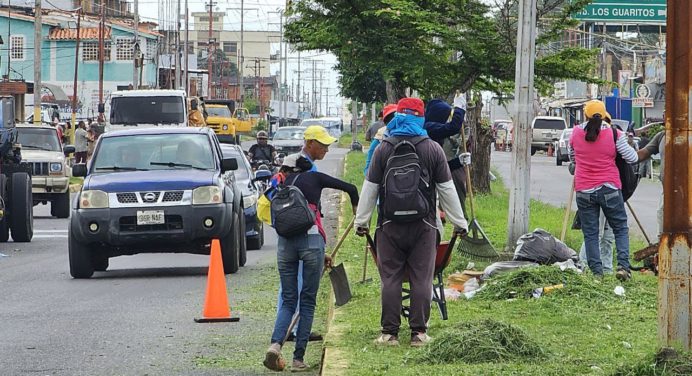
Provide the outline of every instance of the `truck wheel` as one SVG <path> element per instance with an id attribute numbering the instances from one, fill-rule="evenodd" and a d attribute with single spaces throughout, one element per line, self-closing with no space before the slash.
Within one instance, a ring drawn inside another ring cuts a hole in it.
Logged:
<path id="1" fill-rule="evenodd" d="M 531 148 L 531 156 L 535 155 L 538 149 L 536 148 Z"/>
<path id="2" fill-rule="evenodd" d="M 558 150 L 558 152 L 556 154 L 556 165 L 558 166 L 562 166 L 562 157 Z"/>
<path id="3" fill-rule="evenodd" d="M 93 253 L 92 256 L 92 264 L 95 271 L 106 271 L 109 265 L 109 260 L 108 256 L 95 253 Z"/>
<path id="4" fill-rule="evenodd" d="M 221 249 L 224 271 L 225 274 L 232 274 L 237 272 L 239 268 L 239 251 L 240 247 L 239 240 L 239 222 L 237 216 L 233 215 L 233 221 L 231 229 L 224 239 L 221 239 Z"/>
<path id="5" fill-rule="evenodd" d="M 0 196 L 3 200 L 5 205 L 5 214 L 4 218 L 0 218 L 0 242 L 7 242 L 9 239 L 9 224 L 8 226 L 9 219 L 7 207 L 9 203 L 9 198 L 6 193 L 7 191 L 6 187 L 7 183 L 7 179 L 5 175 L 0 174 Z"/>
<path id="6" fill-rule="evenodd" d="M 263 225 L 261 222 L 258 232 L 260 233 L 255 237 L 253 237 L 247 240 L 247 248 L 250 250 L 257 250 L 261 249 L 264 243 Z"/>
<path id="7" fill-rule="evenodd" d="M 69 190 L 63 194 L 58 195 L 51 203 L 51 215 L 60 218 L 69 218 L 70 212 L 70 194 Z"/>
<path id="8" fill-rule="evenodd" d="M 31 181 L 30 176 L 26 173 L 14 173 L 12 176 L 11 193 L 10 195 L 12 199 L 10 214 L 10 226 L 12 237 L 15 242 L 30 242 L 33 236 L 33 203 Z"/>
<path id="9" fill-rule="evenodd" d="M 247 244 L 246 229 L 246 225 L 244 213 L 240 213 L 239 216 L 240 220 L 239 221 L 240 224 L 239 229 L 240 234 L 239 241 L 240 245 L 239 258 L 239 266 L 244 267 L 247 261 Z"/>
<path id="10" fill-rule="evenodd" d="M 90 278 L 93 274 L 95 269 L 92 260 L 89 247 L 75 240 L 71 230 L 68 235 L 68 245 L 69 261 L 70 273 L 73 278 L 80 279 Z"/>

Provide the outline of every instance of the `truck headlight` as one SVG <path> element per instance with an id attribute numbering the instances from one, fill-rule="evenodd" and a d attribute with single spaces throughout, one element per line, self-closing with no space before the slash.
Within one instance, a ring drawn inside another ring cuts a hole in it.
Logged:
<path id="1" fill-rule="evenodd" d="M 228 130 L 228 125 L 226 124 L 225 123 L 222 127 L 223 130 L 226 131 Z"/>
<path id="2" fill-rule="evenodd" d="M 221 203 L 223 199 L 222 190 L 217 186 L 202 186 L 204 187 L 199 187 L 193 190 L 192 196 L 192 204 L 195 205 L 214 204 Z"/>
<path id="3" fill-rule="evenodd" d="M 243 208 L 246 209 L 256 204 L 257 200 L 257 196 L 254 194 L 250 194 L 252 195 L 243 196 Z"/>
<path id="4" fill-rule="evenodd" d="M 91 209 L 108 208 L 109 206 L 108 193 L 98 190 L 83 190 L 80 195 L 79 207 L 85 209 Z"/>
<path id="5" fill-rule="evenodd" d="M 63 166 L 62 163 L 58 162 L 54 162 L 50 163 L 50 172 L 53 173 L 57 173 L 62 171 L 63 170 Z"/>

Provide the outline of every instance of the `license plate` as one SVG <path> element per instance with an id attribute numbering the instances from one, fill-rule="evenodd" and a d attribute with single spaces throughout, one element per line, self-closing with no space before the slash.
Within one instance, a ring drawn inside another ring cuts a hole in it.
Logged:
<path id="1" fill-rule="evenodd" d="M 151 211 L 137 211 L 137 225 L 147 225 L 164 224 L 165 220 L 164 211 L 162 210 L 155 210 Z"/>

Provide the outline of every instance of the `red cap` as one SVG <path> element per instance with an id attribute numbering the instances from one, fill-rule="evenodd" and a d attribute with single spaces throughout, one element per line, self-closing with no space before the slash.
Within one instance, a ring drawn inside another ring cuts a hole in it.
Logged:
<path id="1" fill-rule="evenodd" d="M 418 98 L 402 98 L 397 105 L 397 112 L 403 113 L 406 110 L 410 110 L 414 112 L 413 114 L 417 116 L 424 116 L 424 104 L 422 100 Z"/>
<path id="2" fill-rule="evenodd" d="M 385 106 L 382 111 L 383 116 L 381 117 L 384 119 L 388 117 L 391 114 L 397 111 L 397 105 L 395 104 L 389 104 Z"/>

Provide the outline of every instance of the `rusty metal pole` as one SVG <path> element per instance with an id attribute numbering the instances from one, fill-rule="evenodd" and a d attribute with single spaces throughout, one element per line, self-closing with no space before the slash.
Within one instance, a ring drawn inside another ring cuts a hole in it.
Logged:
<path id="1" fill-rule="evenodd" d="M 691 305 L 692 289 L 692 232 L 692 196 L 689 191 L 692 174 L 692 154 L 690 150 L 692 143 L 692 126 L 690 112 L 692 89 L 692 61 L 691 57 L 692 27 L 689 21 L 692 17 L 692 6 L 689 0 L 668 0 L 667 25 L 666 107 L 665 126 L 664 210 L 663 227 L 659 249 L 659 289 L 658 310 L 659 322 L 658 333 L 661 344 L 665 346 L 679 346 L 688 352 L 692 347 L 692 309 Z"/>

